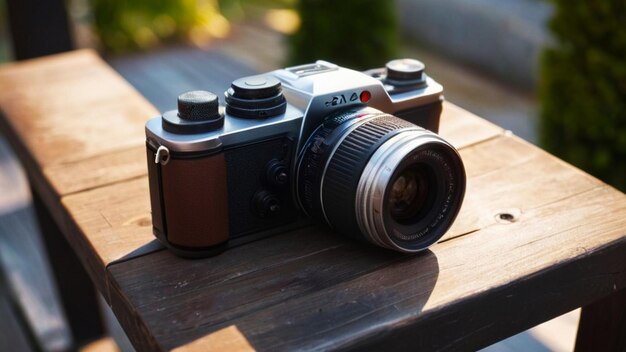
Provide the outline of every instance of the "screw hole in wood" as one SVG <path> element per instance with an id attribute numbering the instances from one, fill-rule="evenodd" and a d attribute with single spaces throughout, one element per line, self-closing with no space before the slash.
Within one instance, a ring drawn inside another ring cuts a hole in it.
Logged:
<path id="1" fill-rule="evenodd" d="M 506 213 L 502 213 L 498 215 L 501 220 L 508 221 L 512 221 L 514 218 L 515 217 L 511 214 Z"/>
<path id="2" fill-rule="evenodd" d="M 500 223 L 506 224 L 515 222 L 520 219 L 519 218 L 521 211 L 518 209 L 511 209 L 509 210 L 500 212 L 495 215 L 496 221 Z"/>

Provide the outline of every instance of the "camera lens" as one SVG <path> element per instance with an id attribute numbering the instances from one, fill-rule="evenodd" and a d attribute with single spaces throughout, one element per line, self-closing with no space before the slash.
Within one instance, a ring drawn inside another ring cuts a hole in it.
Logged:
<path id="1" fill-rule="evenodd" d="M 465 172 L 461 159 L 454 147 L 437 135 L 396 117 L 369 108 L 348 111 L 328 117 L 309 138 L 300 156 L 297 171 L 297 196 L 303 210 L 309 215 L 325 221 L 337 231 L 354 238 L 365 240 L 380 246 L 403 252 L 414 252 L 422 250 L 434 243 L 448 230 L 459 211 L 465 191 Z"/>
<path id="2" fill-rule="evenodd" d="M 432 192 L 428 192 L 434 188 L 434 175 L 432 169 L 424 165 L 412 165 L 401 172 L 393 181 L 389 194 L 388 205 L 392 219 L 400 223 L 406 223 L 415 220 L 422 210 L 432 205 Z"/>

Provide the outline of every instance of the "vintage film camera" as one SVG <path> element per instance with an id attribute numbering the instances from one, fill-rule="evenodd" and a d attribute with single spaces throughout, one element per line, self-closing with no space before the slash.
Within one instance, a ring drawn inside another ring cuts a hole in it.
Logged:
<path id="1" fill-rule="evenodd" d="M 421 61 L 409 59 L 389 61 L 385 68 L 359 72 L 324 61 L 283 69 L 235 80 L 225 93 L 225 107 L 220 106 L 218 95 L 204 91 L 187 92 L 178 97 L 178 109 L 149 120 L 146 125 L 147 150 L 153 229 L 155 236 L 176 254 L 187 257 L 202 257 L 216 254 L 228 248 L 260 237 L 319 222 L 327 223 L 335 232 L 401 252 L 418 252 L 436 242 L 449 228 L 457 215 L 464 196 L 466 179 L 462 161 L 455 148 L 437 134 L 443 99 L 442 86 L 426 75 Z"/>

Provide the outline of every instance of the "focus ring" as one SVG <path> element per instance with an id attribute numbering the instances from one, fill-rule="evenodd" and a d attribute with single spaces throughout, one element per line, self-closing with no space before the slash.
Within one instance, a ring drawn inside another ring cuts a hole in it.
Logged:
<path id="1" fill-rule="evenodd" d="M 418 128 L 413 124 L 388 114 L 383 114 L 366 122 L 351 132 L 343 140 L 331 157 L 322 180 L 322 206 L 327 221 L 337 230 L 357 238 L 362 237 L 356 219 L 354 198 L 362 172 L 373 153 L 387 140 L 400 131 L 407 128 Z"/>

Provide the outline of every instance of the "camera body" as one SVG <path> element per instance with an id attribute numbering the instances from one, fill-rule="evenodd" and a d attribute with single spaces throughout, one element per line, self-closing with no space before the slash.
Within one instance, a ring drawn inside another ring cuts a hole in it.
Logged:
<path id="1" fill-rule="evenodd" d="M 361 238 L 359 233 L 380 231 L 381 221 L 367 218 L 381 212 L 385 204 L 372 211 L 366 209 L 369 203 L 388 201 L 381 198 L 391 197 L 394 205 L 401 204 L 392 195 L 391 185 L 370 186 L 362 179 L 367 171 L 375 179 L 376 170 L 390 166 L 372 164 L 374 157 L 394 158 L 393 153 L 381 151 L 394 138 L 396 146 L 419 139 L 445 149 L 439 161 L 424 153 L 418 158 L 431 158 L 438 165 L 443 161 L 442 173 L 414 170 L 408 173 L 415 186 L 401 193 L 423 198 L 421 207 L 437 205 L 438 197 L 427 190 L 414 191 L 418 185 L 436 181 L 439 174 L 450 182 L 441 187 L 442 193 L 450 195 L 445 211 L 435 226 L 448 228 L 458 211 L 465 187 L 465 173 L 454 148 L 437 136 L 443 97 L 443 87 L 425 74 L 423 64 L 416 60 L 393 60 L 384 68 L 360 72 L 322 61 L 235 80 L 225 93 L 226 105 L 221 107 L 215 94 L 199 91 L 179 95 L 178 109 L 149 120 L 146 125 L 147 153 L 153 228 L 155 236 L 176 254 L 187 257 L 202 257 L 216 254 L 230 247 L 265 236 L 310 224 L 314 220 L 323 221 L 349 236 Z M 402 236 L 389 240 L 366 236 L 370 242 L 393 249 L 411 252 L 425 248 L 435 241 L 431 239 L 415 248 L 402 249 Z M 351 149 L 349 142 L 359 146 L 359 133 L 372 133 L 362 150 Z M 343 165 L 339 154 L 344 148 L 348 159 L 359 154 L 359 160 Z M 349 217 L 352 224 L 345 225 L 331 217 Z M 394 170 L 388 170 L 387 183 L 393 182 Z M 431 236 L 432 228 L 417 237 Z M 393 186 L 406 184 L 396 180 Z M 410 157 L 406 151 L 401 159 Z M 407 136 L 419 133 L 419 138 Z M 371 193 L 366 200 L 359 198 Z M 399 142 L 403 133 L 405 142 Z"/>

